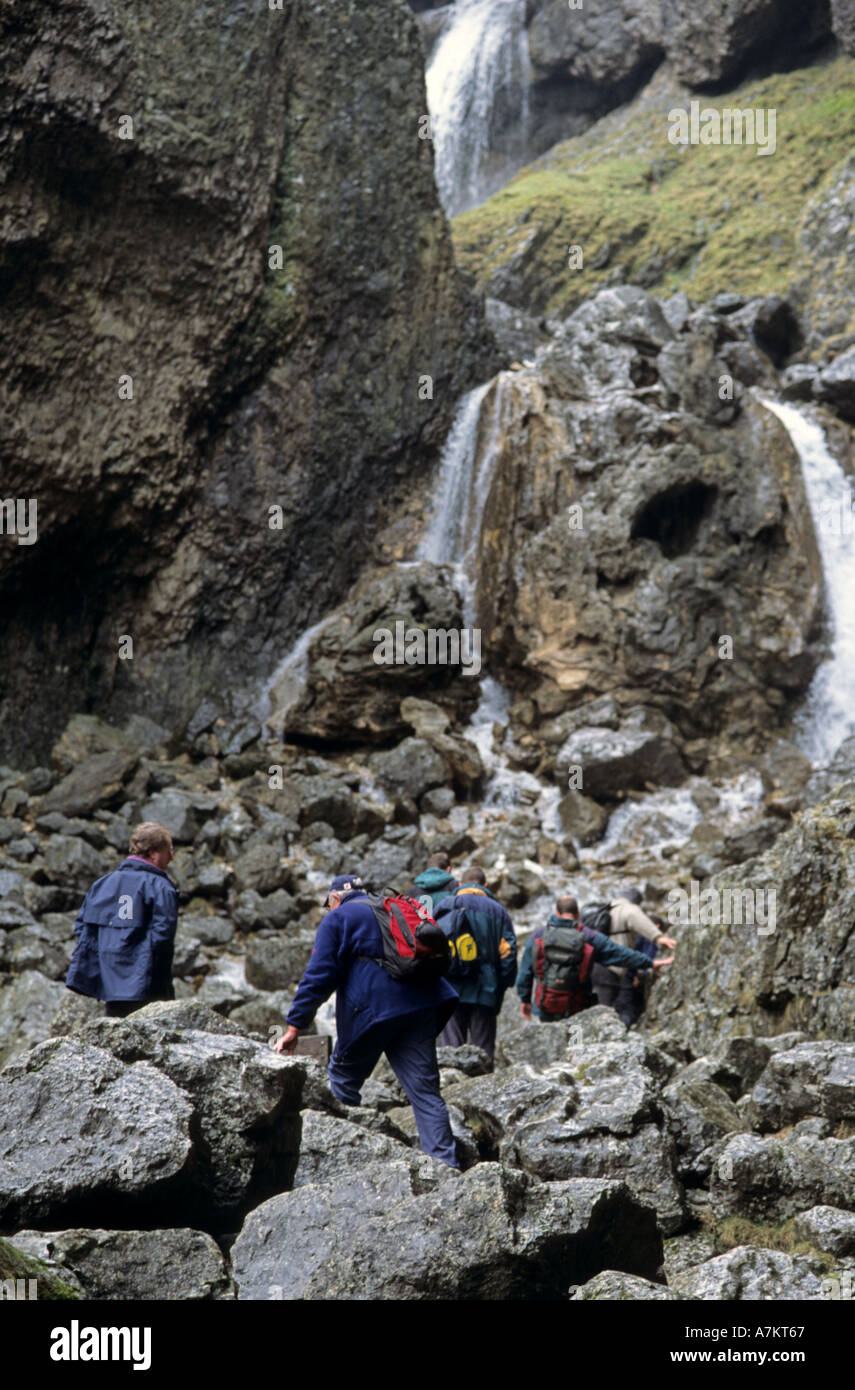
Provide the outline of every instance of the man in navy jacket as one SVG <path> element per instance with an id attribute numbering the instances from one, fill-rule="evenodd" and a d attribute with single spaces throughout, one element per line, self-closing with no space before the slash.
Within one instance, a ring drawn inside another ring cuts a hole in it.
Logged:
<path id="1" fill-rule="evenodd" d="M 76 946 L 65 981 L 70 990 L 107 1002 L 107 1015 L 123 1017 L 150 1000 L 173 999 L 172 966 L 177 919 L 178 891 L 165 870 L 173 856 L 171 833 L 166 826 L 148 821 L 136 826 L 130 841 L 129 854 L 116 869 L 96 881 L 88 891 L 75 924 Z"/>
<path id="2" fill-rule="evenodd" d="M 396 980 L 378 963 L 383 957 L 383 938 L 360 877 L 344 874 L 333 879 L 324 907 L 329 908 L 318 929 L 312 954 L 286 1019 L 287 1030 L 275 1043 L 275 1051 L 293 1053 L 299 1033 L 310 1025 L 318 1007 L 336 991 L 337 1042 L 328 1069 L 331 1091 L 344 1105 L 359 1105 L 362 1086 L 384 1051 L 413 1108 L 422 1149 L 452 1167 L 458 1166 L 447 1109 L 441 1097 L 435 1040 L 457 1003 L 457 994 L 443 978 L 424 985 Z"/>
<path id="3" fill-rule="evenodd" d="M 477 950 L 476 966 L 472 973 L 461 978 L 452 977 L 460 1000 L 440 1039 L 440 1044 L 455 1047 L 469 1040 L 484 1051 L 492 1062 L 494 1056 L 497 1020 L 505 992 L 515 982 L 517 970 L 517 943 L 510 915 L 487 888 L 485 871 L 479 866 L 472 865 L 463 872 L 459 890 L 439 902 L 433 915 L 448 936 L 454 937 L 458 930 L 466 931 L 474 938 Z"/>

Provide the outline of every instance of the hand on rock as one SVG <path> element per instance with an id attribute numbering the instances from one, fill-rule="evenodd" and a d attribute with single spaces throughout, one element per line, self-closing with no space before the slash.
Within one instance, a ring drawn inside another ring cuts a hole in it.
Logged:
<path id="1" fill-rule="evenodd" d="M 280 1053 L 285 1052 L 293 1054 L 299 1034 L 299 1030 L 293 1026 L 289 1026 L 286 1031 L 274 1044 L 274 1050 Z"/>

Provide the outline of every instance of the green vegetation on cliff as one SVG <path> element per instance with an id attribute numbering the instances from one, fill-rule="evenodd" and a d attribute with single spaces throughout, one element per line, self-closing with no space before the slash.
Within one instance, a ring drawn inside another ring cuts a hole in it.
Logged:
<path id="1" fill-rule="evenodd" d="M 681 288 L 700 302 L 725 289 L 751 295 L 782 290 L 805 274 L 797 233 L 807 202 L 820 191 L 855 145 L 855 62 L 842 55 L 825 64 L 746 83 L 730 93 L 714 97 L 689 93 L 663 68 L 634 102 L 600 121 L 585 134 L 562 143 L 516 177 L 484 205 L 458 217 L 452 225 L 459 264 L 475 276 L 480 288 L 529 311 L 561 315 L 607 284 L 628 281 L 665 294 Z M 705 108 L 773 108 L 776 112 L 776 153 L 758 156 L 757 146 L 670 144 L 668 111 L 688 106 L 693 97 Z M 574 244 L 583 248 L 584 268 L 574 269 L 568 252 Z"/>

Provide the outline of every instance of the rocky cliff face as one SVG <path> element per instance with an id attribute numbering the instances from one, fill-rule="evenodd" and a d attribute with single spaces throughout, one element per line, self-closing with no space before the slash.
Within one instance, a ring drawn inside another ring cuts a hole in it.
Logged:
<path id="1" fill-rule="evenodd" d="M 0 560 L 3 594 L 2 747 L 45 748 L 72 708 L 140 709 L 174 720 L 188 716 L 202 694 L 274 665 L 285 635 L 343 592 L 364 559 L 366 527 L 383 516 L 409 478 L 435 456 L 458 392 L 484 369 L 486 337 L 477 310 L 460 284 L 433 185 L 431 145 L 418 137 L 425 104 L 420 45 L 414 19 L 398 0 L 250 9 L 231 0 L 209 0 L 190 14 L 163 3 L 42 6 L 22 0 L 2 15 L 2 266 L 4 495 L 38 500 L 38 544 L 26 546 L 5 535 Z M 122 635 L 133 637 L 133 660 L 118 658 Z M 432 398 L 419 389 L 424 375 L 433 378 Z"/>

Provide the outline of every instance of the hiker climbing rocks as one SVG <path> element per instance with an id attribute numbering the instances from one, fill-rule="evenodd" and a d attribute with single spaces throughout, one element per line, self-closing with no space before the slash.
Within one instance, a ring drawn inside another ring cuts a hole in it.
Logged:
<path id="1" fill-rule="evenodd" d="M 582 924 L 607 935 L 620 946 L 632 947 L 639 935 L 671 951 L 677 946 L 675 940 L 662 932 L 661 927 L 641 910 L 642 894 L 637 888 L 627 888 L 624 895 L 609 902 L 586 905 L 582 912 Z M 596 963 L 593 969 L 593 987 L 599 1003 L 614 1007 L 621 1019 L 629 1026 L 636 1020 L 640 1011 L 637 993 L 633 987 L 633 974 L 618 965 L 603 965 Z"/>
<path id="2" fill-rule="evenodd" d="M 555 911 L 544 925 L 536 928 L 525 944 L 516 990 L 521 1000 L 521 1013 L 524 1018 L 536 1017 L 545 1023 L 568 1017 L 593 1004 L 592 973 L 595 963 L 605 966 L 618 965 L 634 972 L 647 972 L 670 965 L 670 958 L 654 962 L 645 953 L 623 946 L 607 936 L 583 926 L 580 920 L 577 899 L 569 894 L 558 898 Z"/>
<path id="3" fill-rule="evenodd" d="M 513 985 L 517 971 L 517 944 L 511 919 L 507 911 L 488 889 L 484 869 L 474 864 L 464 871 L 460 887 L 453 897 L 446 897 L 436 908 L 436 919 L 449 937 L 453 955 L 449 978 L 461 998 L 440 1037 L 440 1045 L 458 1046 L 469 1040 L 484 1051 L 492 1062 L 494 1056 L 497 1018 L 506 989 Z"/>
<path id="4" fill-rule="evenodd" d="M 452 1167 L 459 1167 L 448 1114 L 440 1089 L 435 1039 L 458 1002 L 456 993 L 442 976 L 448 965 L 447 941 L 434 922 L 427 918 L 428 935 L 413 949 L 420 932 L 419 905 L 405 898 L 374 898 L 356 874 L 334 877 L 323 907 L 328 909 L 318 928 L 311 956 L 286 1019 L 288 1027 L 274 1045 L 277 1052 L 293 1052 L 300 1031 L 308 1028 L 318 1007 L 336 991 L 337 1042 L 327 1070 L 332 1093 L 345 1105 L 359 1106 L 361 1087 L 384 1052 L 412 1107 L 423 1151 Z M 431 929 L 437 944 L 436 960 L 431 960 Z"/>

